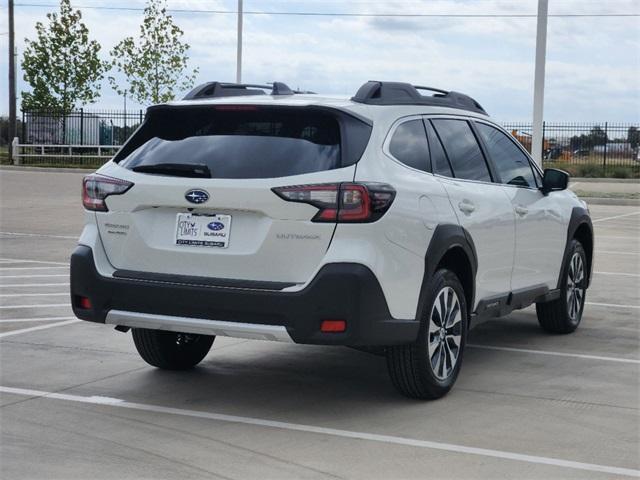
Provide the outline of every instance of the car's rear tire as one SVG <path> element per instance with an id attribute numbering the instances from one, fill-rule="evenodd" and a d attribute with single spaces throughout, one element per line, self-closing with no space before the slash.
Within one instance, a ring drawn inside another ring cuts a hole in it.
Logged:
<path id="1" fill-rule="evenodd" d="M 191 368 L 198 364 L 208 353 L 216 336 L 211 336 L 164 331 L 133 328 L 132 333 L 134 343 L 139 354 L 148 364 L 162 369 L 175 370 L 183 370 Z"/>
<path id="2" fill-rule="evenodd" d="M 535 304 L 539 325 L 547 332 L 565 334 L 575 331 L 581 320 L 585 302 L 587 277 L 587 262 L 585 250 L 578 240 L 573 239 L 569 247 L 569 251 L 563 267 L 563 278 L 561 279 L 560 298 L 548 302 Z"/>
<path id="3" fill-rule="evenodd" d="M 468 315 L 463 287 L 455 274 L 445 269 L 440 269 L 434 275 L 426 287 L 424 305 L 419 333 L 416 342 L 406 345 L 387 347 L 387 366 L 393 385 L 406 397 L 421 399 L 435 399 L 444 396 L 452 387 L 456 380 L 461 366 L 467 331 Z M 442 313 L 445 321 L 444 325 L 440 321 Z"/>

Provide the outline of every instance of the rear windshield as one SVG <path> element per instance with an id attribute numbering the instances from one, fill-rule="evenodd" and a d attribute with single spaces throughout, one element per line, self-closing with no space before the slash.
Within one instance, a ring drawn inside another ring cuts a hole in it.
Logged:
<path id="1" fill-rule="evenodd" d="M 164 164 L 192 164 L 207 165 L 212 178 L 268 178 L 288 176 L 334 169 L 352 164 L 358 159 L 346 158 L 341 139 L 341 120 L 337 114 L 312 108 L 261 107 L 220 105 L 201 107 L 160 107 L 150 110 L 144 123 L 113 160 L 130 169 L 141 166 Z"/>

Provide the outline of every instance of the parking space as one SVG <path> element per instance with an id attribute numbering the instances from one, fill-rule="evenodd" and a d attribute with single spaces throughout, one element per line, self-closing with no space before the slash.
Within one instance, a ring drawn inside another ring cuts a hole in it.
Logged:
<path id="1" fill-rule="evenodd" d="M 553 336 L 539 330 L 533 307 L 481 325 L 471 333 L 462 371 L 454 390 L 440 401 L 417 402 L 399 396 L 388 380 L 384 358 L 345 348 L 320 347 L 218 338 L 206 360 L 191 372 L 169 372 L 152 369 L 137 356 L 130 335 L 74 319 L 68 299 L 68 258 L 83 224 L 79 193 L 80 174 L 0 171 L 0 247 L 0 478 L 275 478 L 619 478 L 640 477 L 640 208 L 591 205 L 596 233 L 595 272 L 581 327 L 573 335 Z"/>

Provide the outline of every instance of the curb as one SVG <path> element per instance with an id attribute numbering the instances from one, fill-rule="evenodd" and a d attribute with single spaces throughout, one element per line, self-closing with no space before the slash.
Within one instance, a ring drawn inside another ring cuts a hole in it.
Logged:
<path id="1" fill-rule="evenodd" d="M 580 197 L 581 200 L 583 200 L 589 204 L 596 205 L 606 205 L 629 206 L 640 206 L 640 199 L 609 198 L 591 197 Z"/>
<path id="2" fill-rule="evenodd" d="M 4 165 L 0 165 L 0 171 L 23 171 L 30 172 L 53 173 L 92 173 L 96 171 L 96 169 L 92 169 L 69 167 L 65 168 L 47 167 L 23 166 Z"/>
<path id="3" fill-rule="evenodd" d="M 602 178 L 580 177 L 570 177 L 570 183 L 640 183 L 640 179 L 631 179 L 609 178 Z"/>

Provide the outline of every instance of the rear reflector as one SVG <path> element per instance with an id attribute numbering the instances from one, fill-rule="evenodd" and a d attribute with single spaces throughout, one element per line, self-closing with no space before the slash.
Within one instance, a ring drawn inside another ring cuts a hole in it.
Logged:
<path id="1" fill-rule="evenodd" d="M 274 193 L 287 201 L 310 204 L 320 209 L 311 220 L 314 222 L 365 223 L 377 221 L 388 210 L 392 203 L 396 192 L 390 185 L 379 183 L 342 183 L 299 185 L 273 188 Z"/>
<path id="2" fill-rule="evenodd" d="M 346 320 L 323 320 L 321 324 L 321 329 L 320 327 L 321 332 L 326 333 L 340 333 L 346 330 Z"/>
<path id="3" fill-rule="evenodd" d="M 89 298 L 87 297 L 81 296 L 77 296 L 76 299 L 76 303 L 79 308 L 88 310 L 92 308 L 92 304 Z"/>

